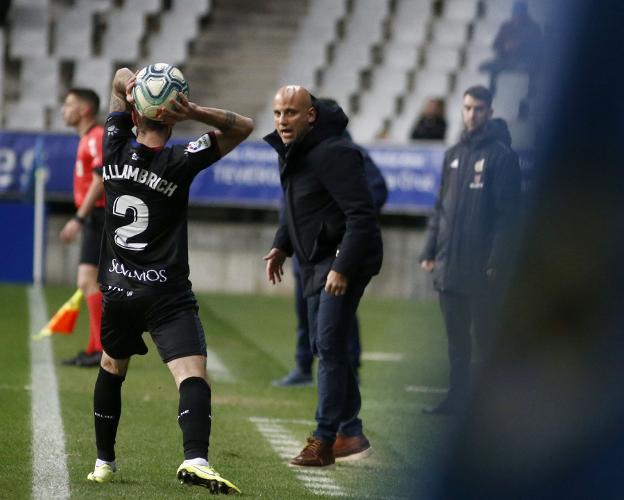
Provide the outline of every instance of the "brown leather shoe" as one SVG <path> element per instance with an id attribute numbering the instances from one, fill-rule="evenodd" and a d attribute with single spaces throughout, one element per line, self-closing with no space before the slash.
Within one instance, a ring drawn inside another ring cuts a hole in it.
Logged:
<path id="1" fill-rule="evenodd" d="M 332 450 L 332 445 L 324 442 L 313 437 L 307 437 L 307 444 L 300 453 L 290 461 L 290 465 L 297 466 L 304 466 L 321 467 L 330 465 L 335 463 L 334 456 Z"/>
<path id="2" fill-rule="evenodd" d="M 350 437 L 338 434 L 335 442 L 333 446 L 333 453 L 336 461 L 358 460 L 369 456 L 372 451 L 371 445 L 368 440 L 363 434 Z"/>

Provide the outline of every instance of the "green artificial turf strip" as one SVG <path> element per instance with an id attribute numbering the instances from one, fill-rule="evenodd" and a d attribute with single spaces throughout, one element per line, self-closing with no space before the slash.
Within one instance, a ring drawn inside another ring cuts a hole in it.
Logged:
<path id="1" fill-rule="evenodd" d="M 284 375 L 293 365 L 295 338 L 294 306 L 291 298 L 242 295 L 198 294 L 201 316 L 209 348 L 216 353 L 235 378 L 234 382 L 212 379 L 213 409 L 210 462 L 217 470 L 240 487 L 247 498 L 295 499 L 324 498 L 309 491 L 271 446 L 250 419 L 256 417 L 279 419 L 286 431 L 303 445 L 307 434 L 314 429 L 315 388 L 273 388 L 269 382 Z M 436 402 L 440 395 L 406 392 L 406 385 L 446 386 L 446 345 L 437 305 L 433 302 L 364 298 L 359 312 L 364 352 L 403 353 L 400 362 L 364 361 L 361 371 L 363 404 L 361 416 L 375 452 L 367 459 L 351 464 L 339 464 L 328 472 L 337 485 L 353 497 L 384 498 L 423 497 L 431 485 L 431 470 L 438 458 L 452 420 L 427 417 L 419 413 L 423 405 Z M 161 361 L 149 336 L 145 337 L 151 352 L 146 356 L 133 358 L 123 390 L 123 408 L 116 448 L 120 471 L 114 484 L 94 485 L 85 480 L 95 461 L 92 395 L 97 369 L 60 366 L 61 359 L 72 357 L 86 346 L 88 335 L 88 315 L 84 304 L 73 336 L 52 336 L 59 386 L 72 498 L 186 498 L 205 497 L 207 490 L 182 486 L 175 480 L 175 471 L 183 458 L 180 432 L 176 420 L 178 397 L 171 374 Z M 20 366 L 24 383 L 28 381 L 27 316 L 25 288 L 2 288 L 2 297 L 18 296 L 24 318 L 17 318 L 20 308 L 13 304 L 8 307 L 23 338 L 24 359 Z M 74 291 L 69 287 L 47 287 L 49 313 L 54 312 Z M 18 433 L 24 447 L 29 451 L 30 421 L 22 418 Z M 29 393 L 24 393 L 21 413 L 29 414 Z M 30 455 L 20 451 L 21 470 L 29 465 Z M 30 482 L 20 487 L 14 498 L 23 497 L 30 489 Z M 11 436 L 2 449 L 15 448 L 17 436 Z"/>
<path id="2" fill-rule="evenodd" d="M 31 448 L 30 385 L 29 325 L 27 292 L 25 287 L 16 285 L 0 285 L 0 365 L 2 369 L 2 376 L 0 382 L 0 498 L 28 498 L 31 490 L 31 470 L 32 452 Z"/>

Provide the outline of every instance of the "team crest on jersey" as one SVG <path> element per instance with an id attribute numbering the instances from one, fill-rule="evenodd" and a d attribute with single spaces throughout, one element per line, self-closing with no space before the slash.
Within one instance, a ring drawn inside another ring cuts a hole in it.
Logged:
<path id="1" fill-rule="evenodd" d="M 456 158 L 450 163 L 450 168 L 458 168 L 459 164 L 459 160 L 460 159 Z"/>
<path id="2" fill-rule="evenodd" d="M 117 134 L 119 130 L 117 126 L 113 124 L 107 127 L 107 135 L 109 136 L 113 136 Z"/>
<path id="3" fill-rule="evenodd" d="M 186 147 L 186 151 L 192 153 L 196 153 L 202 150 L 208 149 L 211 145 L 211 141 L 209 135 L 210 134 L 204 134 L 195 141 L 190 142 Z"/>
<path id="4" fill-rule="evenodd" d="M 475 161 L 474 168 L 475 172 L 479 174 L 479 173 L 483 172 L 485 161 L 484 157 L 476 162 Z"/>
<path id="5" fill-rule="evenodd" d="M 474 181 L 469 184 L 470 189 L 482 189 L 483 187 L 482 174 L 477 172 L 474 176 L 473 180 Z"/>

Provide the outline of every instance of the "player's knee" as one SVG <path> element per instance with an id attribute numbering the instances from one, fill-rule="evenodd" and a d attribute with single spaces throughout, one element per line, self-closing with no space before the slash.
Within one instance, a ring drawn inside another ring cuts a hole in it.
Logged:
<path id="1" fill-rule="evenodd" d="M 115 375 L 124 377 L 127 371 L 129 360 L 126 359 L 122 360 L 117 360 L 109 356 L 104 352 L 102 355 L 101 363 L 100 364 L 103 369 L 110 373 Z"/>
<path id="2" fill-rule="evenodd" d="M 168 362 L 167 365 L 176 382 L 178 388 L 185 379 L 193 377 L 202 378 L 207 382 L 206 370 L 205 366 L 206 358 L 198 355 L 194 355 L 175 359 Z"/>

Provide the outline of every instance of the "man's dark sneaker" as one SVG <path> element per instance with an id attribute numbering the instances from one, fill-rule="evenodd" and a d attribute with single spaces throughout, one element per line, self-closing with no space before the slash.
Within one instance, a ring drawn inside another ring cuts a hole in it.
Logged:
<path id="1" fill-rule="evenodd" d="M 448 397 L 436 406 L 426 407 L 422 409 L 422 413 L 428 415 L 455 416 L 464 414 L 466 409 L 466 403 L 464 399 L 460 398 L 452 398 Z"/>
<path id="2" fill-rule="evenodd" d="M 362 434 L 355 436 L 346 436 L 338 434 L 333 446 L 333 453 L 336 461 L 350 461 L 365 458 L 371 454 L 372 450 L 370 443 L 366 437 Z"/>
<path id="3" fill-rule="evenodd" d="M 297 367 L 296 367 L 283 378 L 274 380 L 271 382 L 272 386 L 277 387 L 302 387 L 311 386 L 313 383 L 313 381 L 311 373 L 305 373 Z"/>
<path id="4" fill-rule="evenodd" d="M 293 466 L 314 467 L 322 467 L 331 465 L 335 463 L 335 459 L 333 453 L 332 444 L 324 442 L 314 437 L 307 437 L 307 444 L 300 453 L 289 462 L 289 465 Z"/>
<path id="5" fill-rule="evenodd" d="M 92 367 L 96 367 L 100 366 L 101 356 L 102 358 L 102 352 L 96 352 L 89 354 L 81 350 L 76 357 L 69 359 L 63 360 L 61 364 L 68 366 Z"/>

